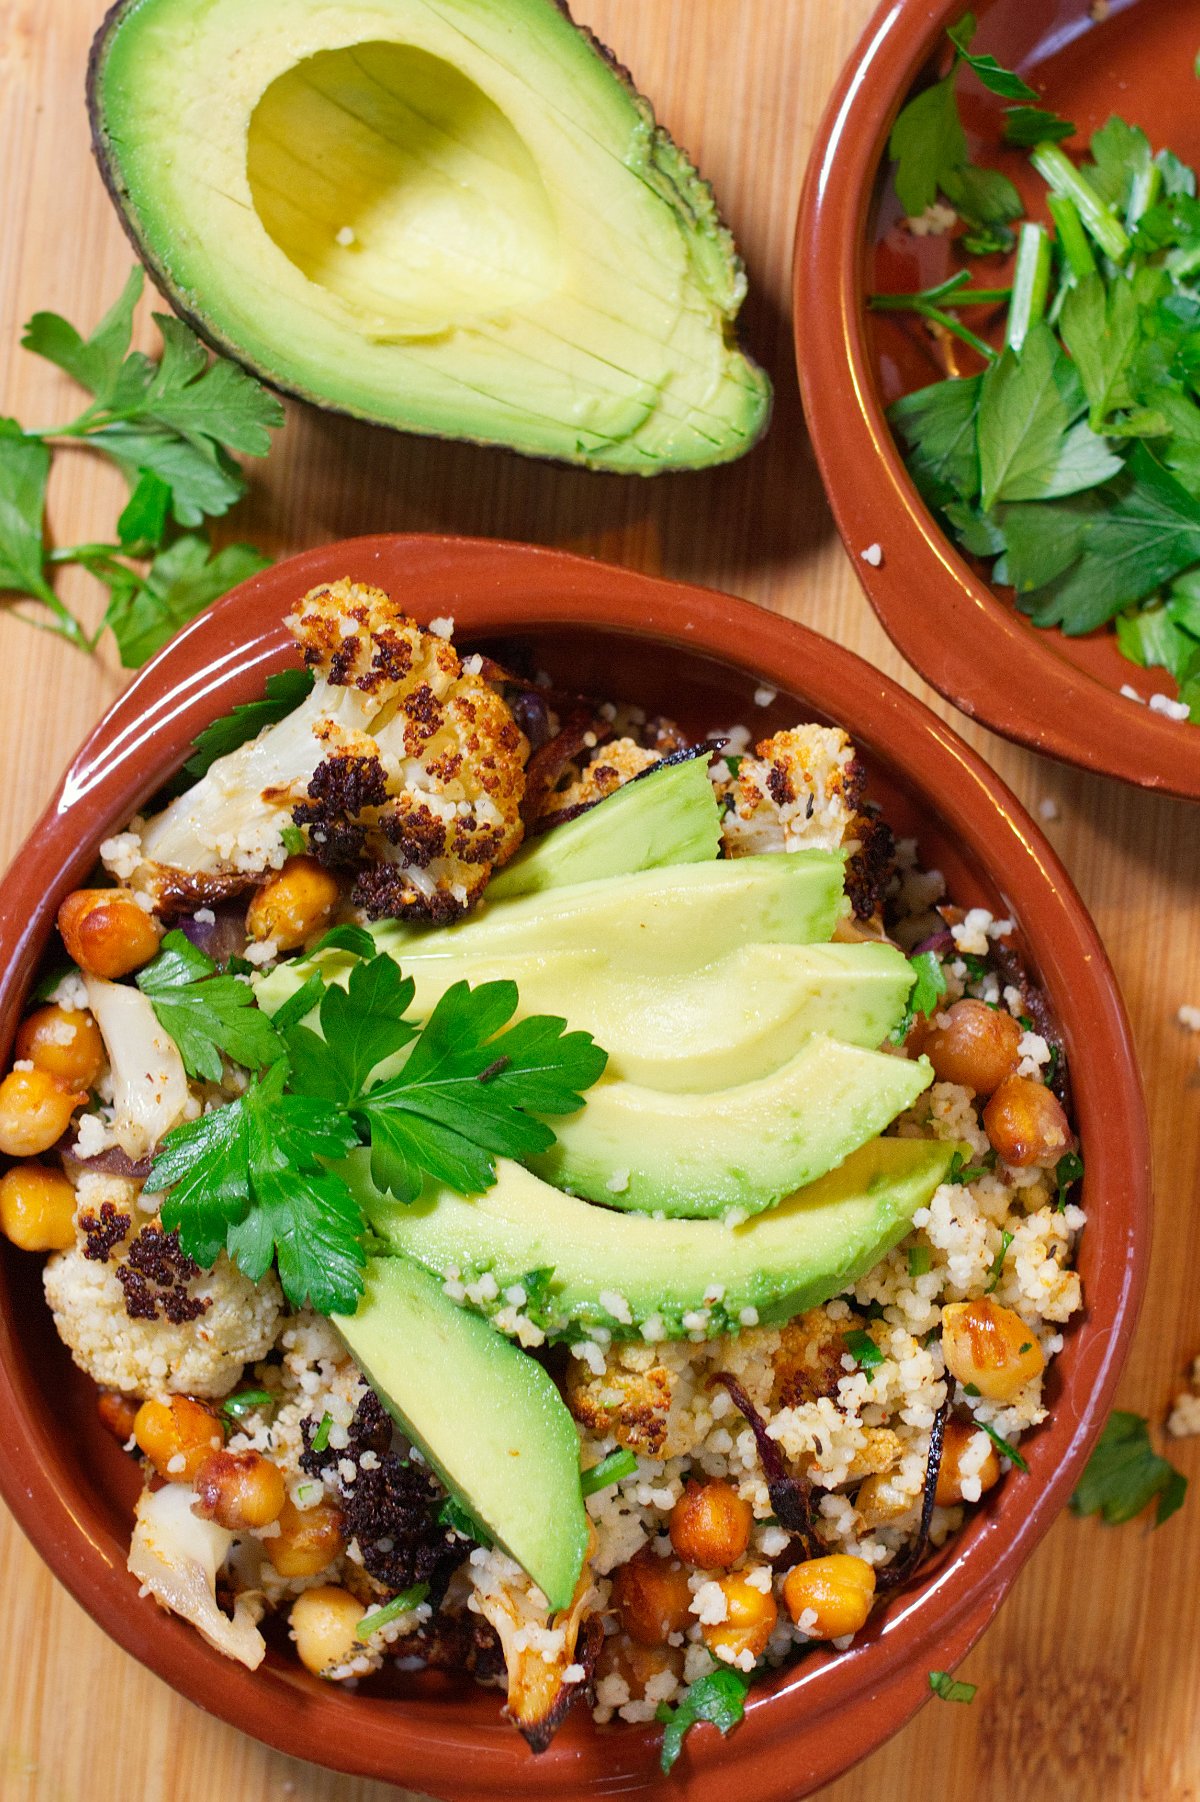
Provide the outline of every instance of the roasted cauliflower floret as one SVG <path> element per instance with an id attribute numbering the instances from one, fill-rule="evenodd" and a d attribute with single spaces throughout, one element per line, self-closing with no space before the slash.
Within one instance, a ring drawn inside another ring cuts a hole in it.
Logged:
<path id="1" fill-rule="evenodd" d="M 155 1396 L 168 1392 L 219 1398 L 233 1389 L 245 1365 L 265 1356 L 274 1339 L 283 1297 L 272 1272 L 255 1285 L 222 1254 L 211 1270 L 188 1275 L 156 1226 L 130 1227 L 114 1242 L 123 1220 L 99 1209 L 95 1215 L 94 1239 L 50 1258 L 42 1279 L 58 1333 L 70 1349 L 75 1362 L 101 1387 L 137 1396 Z"/>
<path id="2" fill-rule="evenodd" d="M 214 764 L 199 782 L 141 829 L 138 848 L 123 834 L 108 855 L 113 872 L 153 897 L 157 912 L 169 914 L 239 891 L 285 862 L 285 829 L 300 826 L 315 857 L 355 873 L 353 900 L 372 918 L 409 916 L 445 920 L 459 915 L 484 888 L 492 869 L 512 856 L 523 834 L 520 812 L 528 745 L 505 702 L 471 662 L 464 666 L 447 638 L 420 629 L 384 592 L 346 579 L 312 590 L 287 622 L 317 677 L 311 694 L 293 712 Z"/>
<path id="3" fill-rule="evenodd" d="M 595 1531 L 570 1606 L 552 1616 L 540 1591 L 513 1561 L 493 1548 L 470 1554 L 470 1574 L 474 1585 L 467 1608 L 485 1618 L 499 1637 L 507 1671 L 507 1713 L 536 1754 L 545 1751 L 571 1705 L 587 1692 L 605 1634 L 597 1609 L 600 1599 L 589 1561 L 595 1545 Z"/>
<path id="4" fill-rule="evenodd" d="M 780 732 L 756 745 L 756 755 L 736 759 L 736 773 L 718 763 L 715 778 L 718 798 L 724 805 L 722 828 L 725 855 L 732 856 L 810 849 L 847 851 L 847 888 L 857 919 L 866 920 L 878 915 L 893 871 L 893 834 L 863 799 L 866 776 L 851 739 L 839 728 L 806 723 Z"/>
<path id="5" fill-rule="evenodd" d="M 640 745 L 633 738 L 623 737 L 602 745 L 591 760 L 565 789 L 551 793 L 545 811 L 551 813 L 590 806 L 603 799 L 634 778 L 662 761 L 663 752 Z"/>

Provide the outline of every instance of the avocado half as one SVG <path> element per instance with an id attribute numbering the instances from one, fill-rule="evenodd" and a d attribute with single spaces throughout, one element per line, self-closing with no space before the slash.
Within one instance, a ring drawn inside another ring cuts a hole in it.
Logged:
<path id="1" fill-rule="evenodd" d="M 744 269 L 707 185 L 661 127 L 627 75 L 555 0 L 118 0 L 92 44 L 88 86 L 96 159 L 136 248 L 161 290 L 207 341 L 280 390 L 353 416 L 419 434 L 461 437 L 599 468 L 646 474 L 723 462 L 743 454 L 766 428 L 772 396 L 768 376 L 737 347 L 732 325 L 746 289 Z"/>

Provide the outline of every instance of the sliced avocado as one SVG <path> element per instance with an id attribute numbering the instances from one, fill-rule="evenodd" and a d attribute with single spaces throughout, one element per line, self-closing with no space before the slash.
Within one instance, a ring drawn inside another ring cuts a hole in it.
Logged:
<path id="1" fill-rule="evenodd" d="M 758 1212 L 839 1165 L 847 1155 L 884 1130 L 934 1079 L 927 1059 L 915 1060 L 837 1043 L 823 1035 L 810 1038 L 794 1058 L 766 1078 L 705 1094 L 668 1094 L 607 1076 L 587 1092 L 585 1106 L 573 1115 L 549 1122 L 558 1137 L 552 1149 L 529 1164 L 547 1183 L 623 1210 L 702 1220 Z"/>
<path id="2" fill-rule="evenodd" d="M 743 267 L 709 190 L 619 67 L 555 0 L 117 0 L 93 43 L 88 92 L 97 160 L 132 240 L 162 290 L 207 339 L 282 390 L 356 416 L 409 431 L 509 445 L 527 453 L 638 473 L 719 463 L 744 453 L 767 425 L 771 390 L 767 376 L 738 349 L 732 327 L 746 289 Z"/>
<path id="3" fill-rule="evenodd" d="M 678 1093 L 707 1092 L 757 1080 L 786 1063 L 815 1031 L 850 1044 L 878 1048 L 903 1013 L 914 975 L 904 955 L 886 944 L 836 944 L 823 945 L 745 945 L 710 964 L 681 971 L 625 972 L 598 949 L 587 954 L 559 951 L 536 957 L 478 959 L 451 965 L 400 956 L 402 966 L 415 980 L 414 1013 L 424 1018 L 450 983 L 463 977 L 472 984 L 505 976 L 518 982 L 520 1014 L 545 1013 L 565 1016 L 573 1027 L 589 1030 L 609 1054 L 609 1073 L 645 1087 Z M 260 1004 L 271 1014 L 300 987 L 314 965 L 294 960 L 253 981 Z M 342 981 L 350 960 L 337 953 L 318 959 L 329 978 Z M 694 947 L 679 940 L 671 949 L 673 962 L 686 958 Z"/>
<path id="4" fill-rule="evenodd" d="M 629 782 L 576 818 L 555 826 L 525 844 L 488 885 L 487 896 L 492 901 L 614 875 L 714 860 L 720 843 L 720 814 L 705 755 L 672 764 L 664 764 Z"/>
<path id="5" fill-rule="evenodd" d="M 580 1489 L 578 1431 L 553 1381 L 543 1367 L 473 1313 L 450 1301 L 439 1278 L 404 1256 L 369 1259 L 363 1298 L 354 1316 L 334 1316 L 334 1322 L 349 1351 L 401 1427 L 450 1490 L 536 1582 L 554 1610 L 569 1605 L 586 1551 L 589 1530 Z"/>
<path id="6" fill-rule="evenodd" d="M 844 862 L 839 853 L 799 851 L 638 871 L 492 902 L 487 898 L 464 920 L 449 926 L 423 929 L 389 921 L 371 928 L 377 946 L 415 975 L 416 961 L 458 965 L 463 959 L 545 955 L 550 952 L 601 953 L 613 967 L 644 976 L 658 971 L 697 967 L 717 960 L 735 946 L 752 943 L 804 944 L 827 941 L 846 906 L 843 899 Z"/>
<path id="7" fill-rule="evenodd" d="M 637 1335 L 649 1324 L 657 1336 L 677 1339 L 702 1328 L 712 1335 L 737 1328 L 748 1309 L 763 1323 L 782 1321 L 830 1299 L 871 1268 L 909 1231 L 914 1211 L 927 1204 L 963 1146 L 927 1140 L 876 1138 L 846 1159 L 840 1168 L 736 1228 L 708 1220 L 669 1220 L 613 1211 L 564 1194 L 516 1163 L 498 1160 L 496 1185 L 470 1200 L 438 1187 L 407 1208 L 373 1188 L 368 1153 L 352 1154 L 343 1169 L 374 1229 L 391 1247 L 446 1277 L 452 1273 L 469 1282 L 490 1271 L 501 1299 L 506 1289 L 537 1273 L 552 1270 L 539 1319 L 553 1337 L 568 1337 L 598 1326 L 621 1338 Z"/>

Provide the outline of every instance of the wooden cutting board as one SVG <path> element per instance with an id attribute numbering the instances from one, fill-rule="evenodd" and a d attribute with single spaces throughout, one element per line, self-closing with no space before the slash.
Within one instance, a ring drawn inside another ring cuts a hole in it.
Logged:
<path id="1" fill-rule="evenodd" d="M 714 472 L 637 481 L 538 466 L 501 453 L 399 437 L 293 406 L 285 432 L 228 528 L 281 556 L 334 537 L 379 530 L 452 530 L 547 542 L 734 591 L 837 637 L 952 718 L 1033 810 L 1054 808 L 1046 827 L 1100 925 L 1131 1009 L 1154 1126 L 1159 1225 L 1149 1297 L 1120 1401 L 1160 1422 L 1200 1337 L 1200 1042 L 1176 1022 L 1180 1004 L 1200 1005 L 1200 810 L 1053 766 L 965 724 L 902 664 L 874 620 L 834 532 L 805 437 L 792 363 L 789 293 L 791 237 L 805 159 L 827 91 L 870 11 L 871 0 L 582 0 L 577 10 L 628 67 L 713 183 L 750 266 L 745 337 L 777 381 L 777 413 L 768 441 L 745 463 Z M 962 1673 L 980 1686 L 971 1708 L 934 1701 L 892 1744 L 823 1794 L 828 1802 L 1193 1802 L 1200 1794 L 1200 1649 L 1195 1599 L 1200 1579 L 1200 1441 L 1179 1442 L 1172 1454 L 1196 1482 L 1186 1509 L 1159 1533 L 1061 1519 Z M 199 1713 L 112 1645 L 48 1574 L 8 1519 L 0 1523 L 0 1802 L 276 1802 L 386 1802 L 398 1792 L 289 1761 Z M 131 257 L 90 159 L 82 90 L 88 42 L 103 10 L 100 0 L 0 0 L 0 166 L 5 198 L 0 244 L 0 409 L 31 425 L 69 416 L 70 384 L 18 347 L 19 323 L 41 307 L 89 324 L 117 293 Z M 58 770 L 123 680 L 108 653 L 90 660 L 60 641 L 0 616 L 0 863 L 12 853 L 43 804 Z M 83 452 L 62 457 L 51 487 L 51 531 L 59 544 L 111 535 L 122 486 Z M 83 576 L 63 590 L 92 619 L 99 598 Z"/>

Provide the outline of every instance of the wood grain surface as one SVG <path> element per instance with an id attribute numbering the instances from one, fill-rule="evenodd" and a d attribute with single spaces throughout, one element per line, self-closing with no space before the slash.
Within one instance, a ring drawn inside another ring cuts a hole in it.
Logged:
<path id="1" fill-rule="evenodd" d="M 953 717 L 901 662 L 875 622 L 832 527 L 803 428 L 790 342 L 789 271 L 793 223 L 806 156 L 826 94 L 868 15 L 871 0 L 582 0 L 577 11 L 615 51 L 713 182 L 750 267 L 744 336 L 777 381 L 777 411 L 767 442 L 731 469 L 645 481 L 544 468 L 502 453 L 395 436 L 295 406 L 267 464 L 254 468 L 252 493 L 223 528 L 281 555 L 342 535 L 383 530 L 453 530 L 546 542 L 728 589 L 836 637 Z M 824 1792 L 825 1802 L 1096 1802 L 1193 1802 L 1200 1797 L 1200 1649 L 1195 1598 L 1200 1577 L 1200 1440 L 1178 1442 L 1173 1454 L 1195 1482 L 1187 1508 L 1159 1533 L 1060 1519 L 962 1674 L 980 1686 L 971 1708 L 934 1701 L 888 1748 Z M 1200 1004 L 1200 810 L 1051 765 L 955 720 L 1030 806 L 1054 802 L 1049 831 L 1101 928 L 1132 1014 L 1153 1121 L 1158 1221 L 1149 1298 L 1120 1400 L 1160 1422 L 1190 1358 L 1200 1350 L 1200 1042 L 1176 1022 L 1181 1003 Z M 5 1802 L 267 1802 L 386 1802 L 395 1789 L 341 1778 L 275 1754 L 200 1713 L 114 1647 L 50 1576 L 8 1519 L 0 1521 L 0 1797 Z M 43 306 L 90 324 L 117 293 L 131 257 L 90 158 L 83 100 L 84 59 L 102 0 L 0 0 L 0 171 L 5 199 L 0 242 L 0 410 L 33 425 L 71 416 L 75 398 L 65 378 L 18 347 L 19 323 Z M 74 747 L 123 679 L 108 654 L 92 659 L 8 617 L 0 618 L 0 864 L 17 847 Z M 110 536 L 123 486 L 84 452 L 59 457 L 50 497 L 51 533 L 61 543 Z M 87 577 L 71 576 L 63 591 L 91 619 L 100 600 Z"/>

